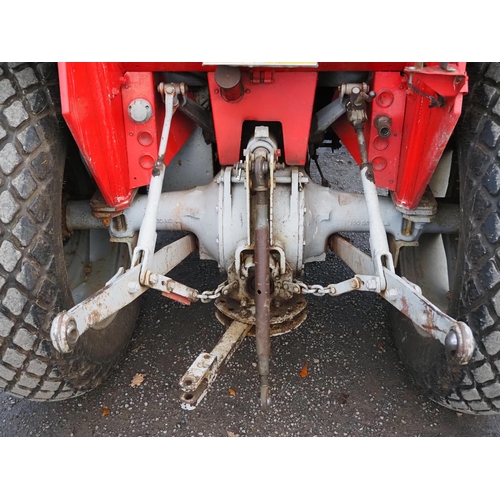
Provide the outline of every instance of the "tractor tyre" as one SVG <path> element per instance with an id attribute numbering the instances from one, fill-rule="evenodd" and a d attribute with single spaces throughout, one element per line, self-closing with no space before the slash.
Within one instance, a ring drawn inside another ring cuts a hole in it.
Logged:
<path id="1" fill-rule="evenodd" d="M 57 66 L 50 63 L 0 63 L 0 388 L 13 395 L 40 401 L 61 400 L 76 396 L 94 388 L 106 377 L 124 351 L 130 338 L 138 312 L 138 300 L 80 337 L 74 352 L 63 355 L 55 350 L 50 340 L 50 324 L 57 313 L 68 309 L 103 286 L 116 272 L 120 266 L 128 267 L 129 253 L 126 245 L 110 243 L 107 230 L 93 230 L 69 232 L 64 227 L 63 199 L 88 199 L 96 188 L 61 117 L 60 108 Z"/>
<path id="2" fill-rule="evenodd" d="M 451 171 L 447 197 L 456 192 L 456 202 L 460 204 L 460 231 L 458 235 L 425 235 L 420 239 L 418 247 L 407 247 L 402 250 L 398 264 L 399 273 L 420 286 L 424 295 L 453 317 L 467 322 L 472 329 L 477 347 L 469 364 L 462 366 L 449 362 L 443 345 L 430 337 L 395 309 L 391 307 L 395 340 L 402 359 L 414 381 L 432 400 L 450 409 L 471 414 L 487 414 L 500 412 L 500 63 L 481 63 L 466 67 L 469 77 L 469 93 L 465 96 L 463 110 L 456 132 L 452 138 L 456 162 Z"/>

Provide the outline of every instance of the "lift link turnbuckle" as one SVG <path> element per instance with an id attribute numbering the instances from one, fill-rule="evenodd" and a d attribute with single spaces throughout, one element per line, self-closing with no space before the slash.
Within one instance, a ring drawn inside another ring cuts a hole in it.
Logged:
<path id="1" fill-rule="evenodd" d="M 394 267 L 392 255 L 390 252 L 380 208 L 373 172 L 372 166 L 368 158 L 368 153 L 364 133 L 364 124 L 367 119 L 366 109 L 367 103 L 371 102 L 376 95 L 374 91 L 369 91 L 368 87 L 364 88 L 354 86 L 349 89 L 348 101 L 346 105 L 347 114 L 347 118 L 353 127 L 357 135 L 361 158 L 362 162 L 360 166 L 363 189 L 368 214 L 370 233 L 370 244 L 374 267 L 375 274 L 380 278 L 382 291 L 386 288 L 386 284 L 383 270 L 385 266 L 394 272 Z"/>
<path id="2" fill-rule="evenodd" d="M 171 124 L 173 116 L 179 104 L 178 96 L 181 92 L 180 85 L 162 83 L 158 86 L 158 90 L 165 99 L 165 115 L 157 160 L 154 166 L 148 192 L 148 196 L 145 214 L 140 228 L 138 241 L 133 253 L 131 268 L 141 263 L 140 283 L 145 286 L 149 285 L 147 273 L 150 268 L 157 237 L 156 228 L 156 219 L 162 190 L 165 171 L 165 166 L 164 161 L 167 148 Z"/>

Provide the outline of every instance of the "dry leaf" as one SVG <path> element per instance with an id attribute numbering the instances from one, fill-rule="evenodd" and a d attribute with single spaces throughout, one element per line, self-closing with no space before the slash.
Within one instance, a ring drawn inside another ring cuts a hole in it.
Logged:
<path id="1" fill-rule="evenodd" d="M 231 432 L 232 431 L 227 431 L 228 438 L 229 437 L 239 437 L 239 434 Z"/>
<path id="2" fill-rule="evenodd" d="M 229 387 L 229 392 L 231 396 L 235 396 L 236 395 L 236 391 L 234 389 L 230 388 Z"/>
<path id="3" fill-rule="evenodd" d="M 302 377 L 303 378 L 308 376 L 308 366 L 307 364 L 303 366 L 300 372 L 300 377 Z"/>
<path id="4" fill-rule="evenodd" d="M 377 344 L 377 349 L 380 351 L 385 352 L 385 348 L 384 343 L 381 342 Z"/>
<path id="5" fill-rule="evenodd" d="M 346 393 L 342 393 L 338 395 L 337 398 L 338 403 L 342 405 L 346 404 L 348 399 L 350 395 Z"/>
<path id="6" fill-rule="evenodd" d="M 145 374 L 137 373 L 136 373 L 133 378 L 130 385 L 131 387 L 135 387 L 141 385 L 144 380 L 146 375 Z"/>
<path id="7" fill-rule="evenodd" d="M 110 411 L 108 407 L 107 406 L 103 406 L 102 413 L 102 415 L 103 417 L 109 415 L 110 413 Z"/>
<path id="8" fill-rule="evenodd" d="M 142 343 L 131 349 L 131 352 L 136 352 L 142 349 L 143 349 L 145 344 L 143 343 Z"/>

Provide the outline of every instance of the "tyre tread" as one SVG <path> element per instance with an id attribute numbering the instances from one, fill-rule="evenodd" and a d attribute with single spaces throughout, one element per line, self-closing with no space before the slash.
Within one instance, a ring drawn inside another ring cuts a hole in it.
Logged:
<path id="1" fill-rule="evenodd" d="M 500 256 L 499 252 L 500 230 L 500 63 L 480 63 L 468 68 L 472 86 L 470 96 L 465 101 L 459 142 L 465 145 L 459 150 L 463 165 L 469 165 L 468 171 L 460 173 L 468 179 L 462 193 L 463 204 L 467 226 L 464 234 L 474 235 L 464 253 L 465 267 L 463 275 L 465 286 L 459 302 L 459 316 L 465 317 L 474 330 L 477 349 L 474 358 L 467 368 L 458 392 L 470 413 L 495 413 L 499 410 L 498 398 L 500 394 L 500 334 L 498 330 L 500 322 Z M 456 403 L 448 398 L 448 405 L 456 410 Z M 477 290 L 470 293 L 471 281 Z"/>
<path id="2" fill-rule="evenodd" d="M 0 226 L 0 235 L 3 241 L 0 247 L 0 388 L 14 395 L 39 401 L 61 400 L 76 396 L 94 388 L 103 380 L 114 364 L 110 362 L 94 363 L 85 359 L 78 353 L 62 356 L 51 345 L 49 332 L 52 319 L 67 301 L 67 292 L 57 286 L 59 270 L 54 257 L 59 252 L 54 243 L 55 225 L 60 224 L 52 212 L 51 193 L 58 192 L 50 169 L 61 153 L 58 146 L 63 125 L 59 109 L 59 96 L 56 64 L 51 63 L 0 63 Z"/>

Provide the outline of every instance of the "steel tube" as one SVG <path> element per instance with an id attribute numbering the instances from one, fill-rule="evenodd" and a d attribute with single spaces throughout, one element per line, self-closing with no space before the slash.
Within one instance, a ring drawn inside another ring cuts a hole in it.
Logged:
<path id="1" fill-rule="evenodd" d="M 382 291 L 386 288 L 384 272 L 384 266 L 393 271 L 394 267 L 392 256 L 390 252 L 385 228 L 380 209 L 379 200 L 373 175 L 372 167 L 368 160 L 368 153 L 362 126 L 355 126 L 362 162 L 360 166 L 361 170 L 361 177 L 364 195 L 366 202 L 369 222 L 370 242 L 370 246 L 374 267 L 374 271 L 381 281 Z"/>
<path id="2" fill-rule="evenodd" d="M 93 216 L 89 200 L 84 201 L 72 201 L 67 204 L 66 211 L 66 223 L 67 227 L 70 231 L 92 229 L 107 229 L 100 219 Z"/>
<path id="3" fill-rule="evenodd" d="M 336 99 L 331 103 L 320 110 L 316 113 L 317 121 L 317 125 L 318 131 L 324 131 L 330 126 L 339 118 L 344 114 L 346 110 L 344 105 L 341 99 Z"/>

